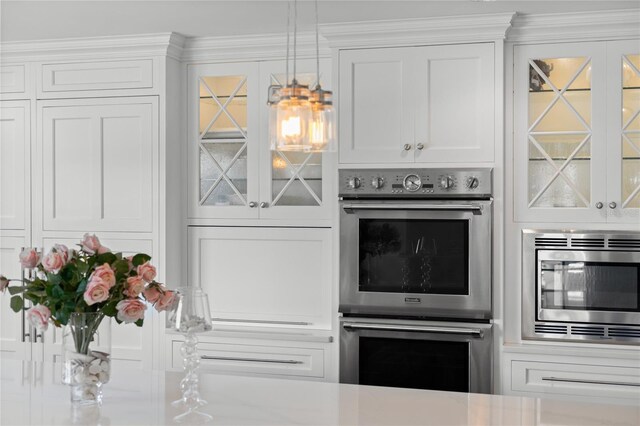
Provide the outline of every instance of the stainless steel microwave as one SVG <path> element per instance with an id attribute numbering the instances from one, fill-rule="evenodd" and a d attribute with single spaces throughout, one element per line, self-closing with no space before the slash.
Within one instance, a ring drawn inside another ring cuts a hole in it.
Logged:
<path id="1" fill-rule="evenodd" d="M 522 334 L 524 339 L 574 340 L 603 343 L 640 344 L 640 232 L 591 231 L 587 232 L 567 232 L 523 230 L 522 305 Z"/>

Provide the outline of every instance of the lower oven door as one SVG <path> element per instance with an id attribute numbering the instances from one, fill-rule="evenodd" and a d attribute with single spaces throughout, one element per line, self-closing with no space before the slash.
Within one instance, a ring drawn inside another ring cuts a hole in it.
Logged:
<path id="1" fill-rule="evenodd" d="M 457 323 L 357 318 L 341 318 L 340 343 L 340 382 L 355 384 L 480 393 L 492 393 L 492 324 Z"/>

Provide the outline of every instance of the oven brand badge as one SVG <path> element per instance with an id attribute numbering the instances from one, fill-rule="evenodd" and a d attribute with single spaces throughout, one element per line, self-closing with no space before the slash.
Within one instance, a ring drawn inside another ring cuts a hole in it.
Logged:
<path id="1" fill-rule="evenodd" d="M 421 303 L 421 299 L 416 297 L 405 297 L 405 303 Z"/>

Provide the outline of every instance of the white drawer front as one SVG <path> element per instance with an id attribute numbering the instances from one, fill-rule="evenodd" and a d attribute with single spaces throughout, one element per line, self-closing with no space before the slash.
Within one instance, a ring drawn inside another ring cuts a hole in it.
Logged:
<path id="1" fill-rule="evenodd" d="M 201 368 L 215 371 L 277 375 L 315 377 L 319 378 L 324 377 L 324 350 L 316 348 L 304 348 L 231 344 L 203 343 L 198 344 L 198 350 L 202 358 Z M 183 364 L 180 349 L 182 342 L 174 341 L 172 347 L 172 367 L 180 369 Z"/>
<path id="2" fill-rule="evenodd" d="M 42 92 L 88 91 L 93 90 L 103 90 L 149 88 L 153 87 L 153 64 L 151 59 L 145 60 L 119 61 L 80 63 L 44 64 L 42 68 Z"/>
<path id="3" fill-rule="evenodd" d="M 26 69 L 25 65 L 8 65 L 0 67 L 0 93 L 5 94 L 9 93 L 13 94 L 20 93 L 24 93 L 26 89 L 25 79 Z"/>
<path id="4" fill-rule="evenodd" d="M 598 365 L 572 364 L 520 361 L 513 360 L 512 365 L 512 391 L 533 392 L 541 394 L 566 395 L 574 396 L 620 398 L 629 398 L 636 399 L 640 398 L 640 369 L 625 367 L 615 367 Z"/>

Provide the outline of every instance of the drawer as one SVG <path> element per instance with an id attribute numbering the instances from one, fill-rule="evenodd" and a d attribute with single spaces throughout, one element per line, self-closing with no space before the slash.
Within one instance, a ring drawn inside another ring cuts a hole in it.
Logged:
<path id="1" fill-rule="evenodd" d="M 41 89 L 42 93 L 78 91 L 86 91 L 153 88 L 153 62 L 151 58 L 143 60 L 131 60 L 96 62 L 70 63 L 43 64 L 41 70 L 42 74 Z"/>
<path id="2" fill-rule="evenodd" d="M 26 94 L 27 89 L 26 84 L 26 65 L 7 65 L 0 67 L 0 94 L 12 95 L 10 96 L 3 96 L 3 99 L 14 99 L 16 95 L 21 94 Z"/>
<path id="3" fill-rule="evenodd" d="M 324 350 L 319 348 L 304 348 L 273 346 L 269 346 L 200 342 L 198 346 L 198 351 L 202 358 L 200 367 L 205 370 L 239 373 L 292 376 L 299 376 L 320 378 L 324 377 Z M 181 369 L 183 365 L 182 356 L 180 352 L 182 341 L 172 341 L 172 368 Z"/>
<path id="4" fill-rule="evenodd" d="M 511 385 L 513 391 L 522 392 L 533 392 L 542 395 L 565 395 L 575 397 L 627 399 L 640 399 L 640 369 L 629 367 L 620 367 L 600 365 L 574 364 L 522 361 L 513 360 L 511 366 L 512 370 Z"/>

